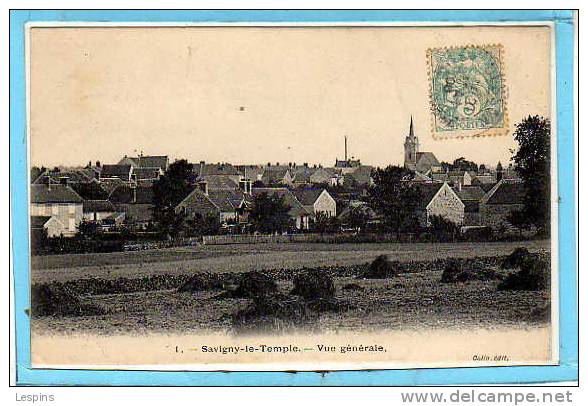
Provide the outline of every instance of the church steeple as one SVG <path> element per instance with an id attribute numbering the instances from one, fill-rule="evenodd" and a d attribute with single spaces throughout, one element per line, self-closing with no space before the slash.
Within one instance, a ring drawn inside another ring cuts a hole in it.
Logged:
<path id="1" fill-rule="evenodd" d="M 409 131 L 409 137 L 412 139 L 414 139 L 414 131 L 413 118 L 411 114 L 410 128 Z"/>
<path id="2" fill-rule="evenodd" d="M 405 155 L 404 164 L 405 168 L 413 169 L 416 164 L 417 158 L 417 154 L 419 151 L 419 142 L 417 137 L 415 136 L 413 118 L 411 114 L 411 118 L 408 136 L 405 139 L 404 145 Z"/>

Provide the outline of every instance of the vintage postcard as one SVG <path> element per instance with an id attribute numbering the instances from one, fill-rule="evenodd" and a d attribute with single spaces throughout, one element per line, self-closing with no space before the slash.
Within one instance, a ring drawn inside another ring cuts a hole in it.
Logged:
<path id="1" fill-rule="evenodd" d="M 380 23 L 217 24 L 31 23 L 26 28 L 30 253 L 30 347 L 32 368 L 119 369 L 202 371 L 305 371 L 532 365 L 556 365 L 559 361 L 558 260 L 554 26 L 547 22 L 490 24 Z"/>

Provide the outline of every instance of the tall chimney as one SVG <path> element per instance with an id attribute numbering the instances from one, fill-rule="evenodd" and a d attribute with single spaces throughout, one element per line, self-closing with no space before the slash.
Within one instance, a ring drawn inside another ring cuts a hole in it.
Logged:
<path id="1" fill-rule="evenodd" d="M 200 189 L 204 194 L 208 196 L 208 187 L 207 182 L 203 180 L 198 183 L 198 185 Z"/>
<path id="2" fill-rule="evenodd" d="M 347 137 L 345 134 L 344 139 L 344 147 L 345 151 L 344 156 L 344 160 L 346 161 L 348 160 L 347 153 Z"/>

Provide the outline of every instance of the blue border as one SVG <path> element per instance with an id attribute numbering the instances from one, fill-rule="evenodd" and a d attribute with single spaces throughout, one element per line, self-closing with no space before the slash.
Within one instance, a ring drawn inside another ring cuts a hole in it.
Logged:
<path id="1" fill-rule="evenodd" d="M 503 10 L 483 11 L 465 10 L 455 11 L 313 10 L 288 11 L 284 10 L 241 10 L 237 11 L 195 10 L 189 11 L 165 10 L 50 10 L 11 10 L 10 15 L 10 191 L 16 333 L 17 385 L 248 385 L 433 385 L 470 384 L 506 384 L 540 382 L 573 381 L 578 380 L 578 309 L 577 294 L 576 201 L 575 191 L 573 75 L 574 37 L 573 14 L 570 10 L 550 11 L 546 10 L 522 11 Z M 560 366 L 499 367 L 369 371 L 345 371 L 325 373 L 307 372 L 294 373 L 274 372 L 181 372 L 42 370 L 30 368 L 30 335 L 29 318 L 25 312 L 29 302 L 29 269 L 28 246 L 26 122 L 24 36 L 26 23 L 42 21 L 129 22 L 381 22 L 415 21 L 480 22 L 503 22 L 552 21 L 555 25 L 557 78 L 557 114 L 559 193 L 560 345 Z"/>

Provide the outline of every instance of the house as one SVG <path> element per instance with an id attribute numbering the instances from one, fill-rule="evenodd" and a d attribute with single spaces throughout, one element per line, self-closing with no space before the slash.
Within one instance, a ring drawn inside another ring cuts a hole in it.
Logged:
<path id="1" fill-rule="evenodd" d="M 158 156 L 142 155 L 142 154 L 136 157 L 129 157 L 125 155 L 118 163 L 118 165 L 130 165 L 134 168 L 140 168 L 144 169 L 148 168 L 160 171 L 163 173 L 169 168 L 169 160 L 168 156 Z"/>
<path id="2" fill-rule="evenodd" d="M 54 185 L 50 183 L 46 185 L 42 184 L 35 184 L 31 185 L 31 199 L 30 212 L 31 216 L 45 216 L 54 217 L 61 223 L 61 227 L 60 233 L 67 237 L 76 235 L 77 227 L 82 220 L 83 214 L 83 199 L 72 189 L 68 186 L 63 184 Z M 53 225 L 57 227 L 57 222 Z"/>
<path id="3" fill-rule="evenodd" d="M 282 185 L 293 186 L 293 182 L 294 178 L 291 172 L 290 173 L 290 168 L 286 167 L 272 166 L 265 169 L 261 180 L 263 184 L 267 186 L 278 185 Z"/>
<path id="4" fill-rule="evenodd" d="M 353 156 L 352 158 L 343 160 L 338 160 L 337 158 L 335 164 L 334 168 L 340 171 L 340 173 L 344 175 L 350 173 L 354 171 L 359 167 L 361 166 L 361 162 L 360 159 L 355 159 Z"/>
<path id="5" fill-rule="evenodd" d="M 132 172 L 133 166 L 129 164 L 118 164 L 110 165 L 112 164 L 103 165 L 100 174 L 100 180 L 107 179 L 119 179 L 125 182 L 130 182 L 132 178 Z"/>
<path id="6" fill-rule="evenodd" d="M 82 170 L 75 170 L 71 169 L 69 170 L 65 170 L 53 171 L 47 170 L 37 177 L 37 179 L 33 180 L 32 184 L 47 184 L 50 182 L 53 184 L 73 184 L 86 183 L 91 182 L 96 180 Z"/>
<path id="7" fill-rule="evenodd" d="M 97 222 L 103 219 L 113 215 L 116 211 L 114 205 L 111 201 L 107 200 L 85 200 L 83 203 L 83 219 L 86 221 L 92 221 Z"/>
<path id="8" fill-rule="evenodd" d="M 261 166 L 257 165 L 240 165 L 236 167 L 243 178 L 250 179 L 252 182 L 261 181 L 265 169 Z"/>
<path id="9" fill-rule="evenodd" d="M 463 186 L 472 186 L 472 179 L 476 175 L 467 171 L 448 171 L 447 175 L 449 182 L 454 186 L 462 185 Z"/>
<path id="10" fill-rule="evenodd" d="M 335 168 L 327 168 L 319 167 L 321 168 L 314 169 L 312 173 L 309 178 L 310 183 L 316 185 L 323 184 L 331 186 L 338 186 L 342 184 L 344 178 L 341 172 L 341 169 Z"/>
<path id="11" fill-rule="evenodd" d="M 480 202 L 486 193 L 480 186 L 459 186 L 452 188 L 464 204 L 464 219 L 463 226 L 477 226 L 481 225 L 480 210 Z"/>
<path id="12" fill-rule="evenodd" d="M 487 192 L 480 202 L 480 217 L 482 225 L 490 227 L 495 231 L 509 231 L 515 229 L 508 219 L 511 213 L 524 209 L 525 188 L 523 182 L 519 180 L 507 179 L 501 179 L 494 187 Z"/>
<path id="13" fill-rule="evenodd" d="M 208 190 L 205 183 L 202 183 L 177 205 L 175 209 L 176 213 L 183 214 L 190 220 L 199 219 L 213 216 L 218 219 L 219 223 L 236 222 L 241 222 L 246 219 L 245 210 L 245 194 L 241 191 L 237 189 L 224 189 Z"/>
<path id="14" fill-rule="evenodd" d="M 250 197 L 248 197 L 250 206 L 254 197 L 264 194 L 268 195 L 269 197 L 276 196 L 284 199 L 284 203 L 290 208 L 288 212 L 289 216 L 294 222 L 296 228 L 300 230 L 309 229 L 311 215 L 298 200 L 294 194 L 288 189 L 284 187 L 261 187 L 263 188 L 254 187 L 252 189 L 252 193 Z"/>
<path id="15" fill-rule="evenodd" d="M 409 135 L 405 138 L 404 147 L 405 154 L 404 159 L 404 167 L 410 170 L 420 172 L 424 174 L 427 174 L 431 172 L 441 172 L 441 166 L 435 155 L 431 152 L 421 152 L 418 137 L 415 137 L 413 120 L 411 116 Z"/>
<path id="16" fill-rule="evenodd" d="M 293 191 L 293 193 L 297 199 L 310 214 L 315 218 L 320 212 L 329 217 L 336 217 L 337 213 L 336 206 L 336 202 L 326 189 L 314 188 L 306 188 L 304 189 L 298 189 Z"/>
<path id="17" fill-rule="evenodd" d="M 413 187 L 417 188 L 421 196 L 417 213 L 421 226 L 425 227 L 430 225 L 430 217 L 434 215 L 440 216 L 456 224 L 463 224 L 464 220 L 464 212 L 465 206 L 456 193 L 451 188 L 445 181 L 444 183 L 414 183 Z"/>
<path id="18" fill-rule="evenodd" d="M 42 216 L 32 215 L 30 219 L 31 241 L 40 241 L 40 237 L 45 229 L 47 237 L 56 237 L 62 235 L 66 231 L 64 226 L 61 222 L 57 217 L 47 216 Z"/>
<path id="19" fill-rule="evenodd" d="M 114 206 L 117 213 L 124 213 L 124 222 L 132 228 L 139 229 L 143 229 L 154 223 L 153 212 L 154 208 L 153 197 L 153 190 L 151 186 L 137 185 L 130 185 L 127 184 L 116 187 L 110 194 L 108 199 Z"/>
<path id="20" fill-rule="evenodd" d="M 201 178 L 211 176 L 223 176 L 228 178 L 237 183 L 243 176 L 238 169 L 234 166 L 228 163 L 224 163 L 208 164 L 204 161 L 200 161 L 200 163 L 193 165 L 193 171 L 198 178 Z"/>

